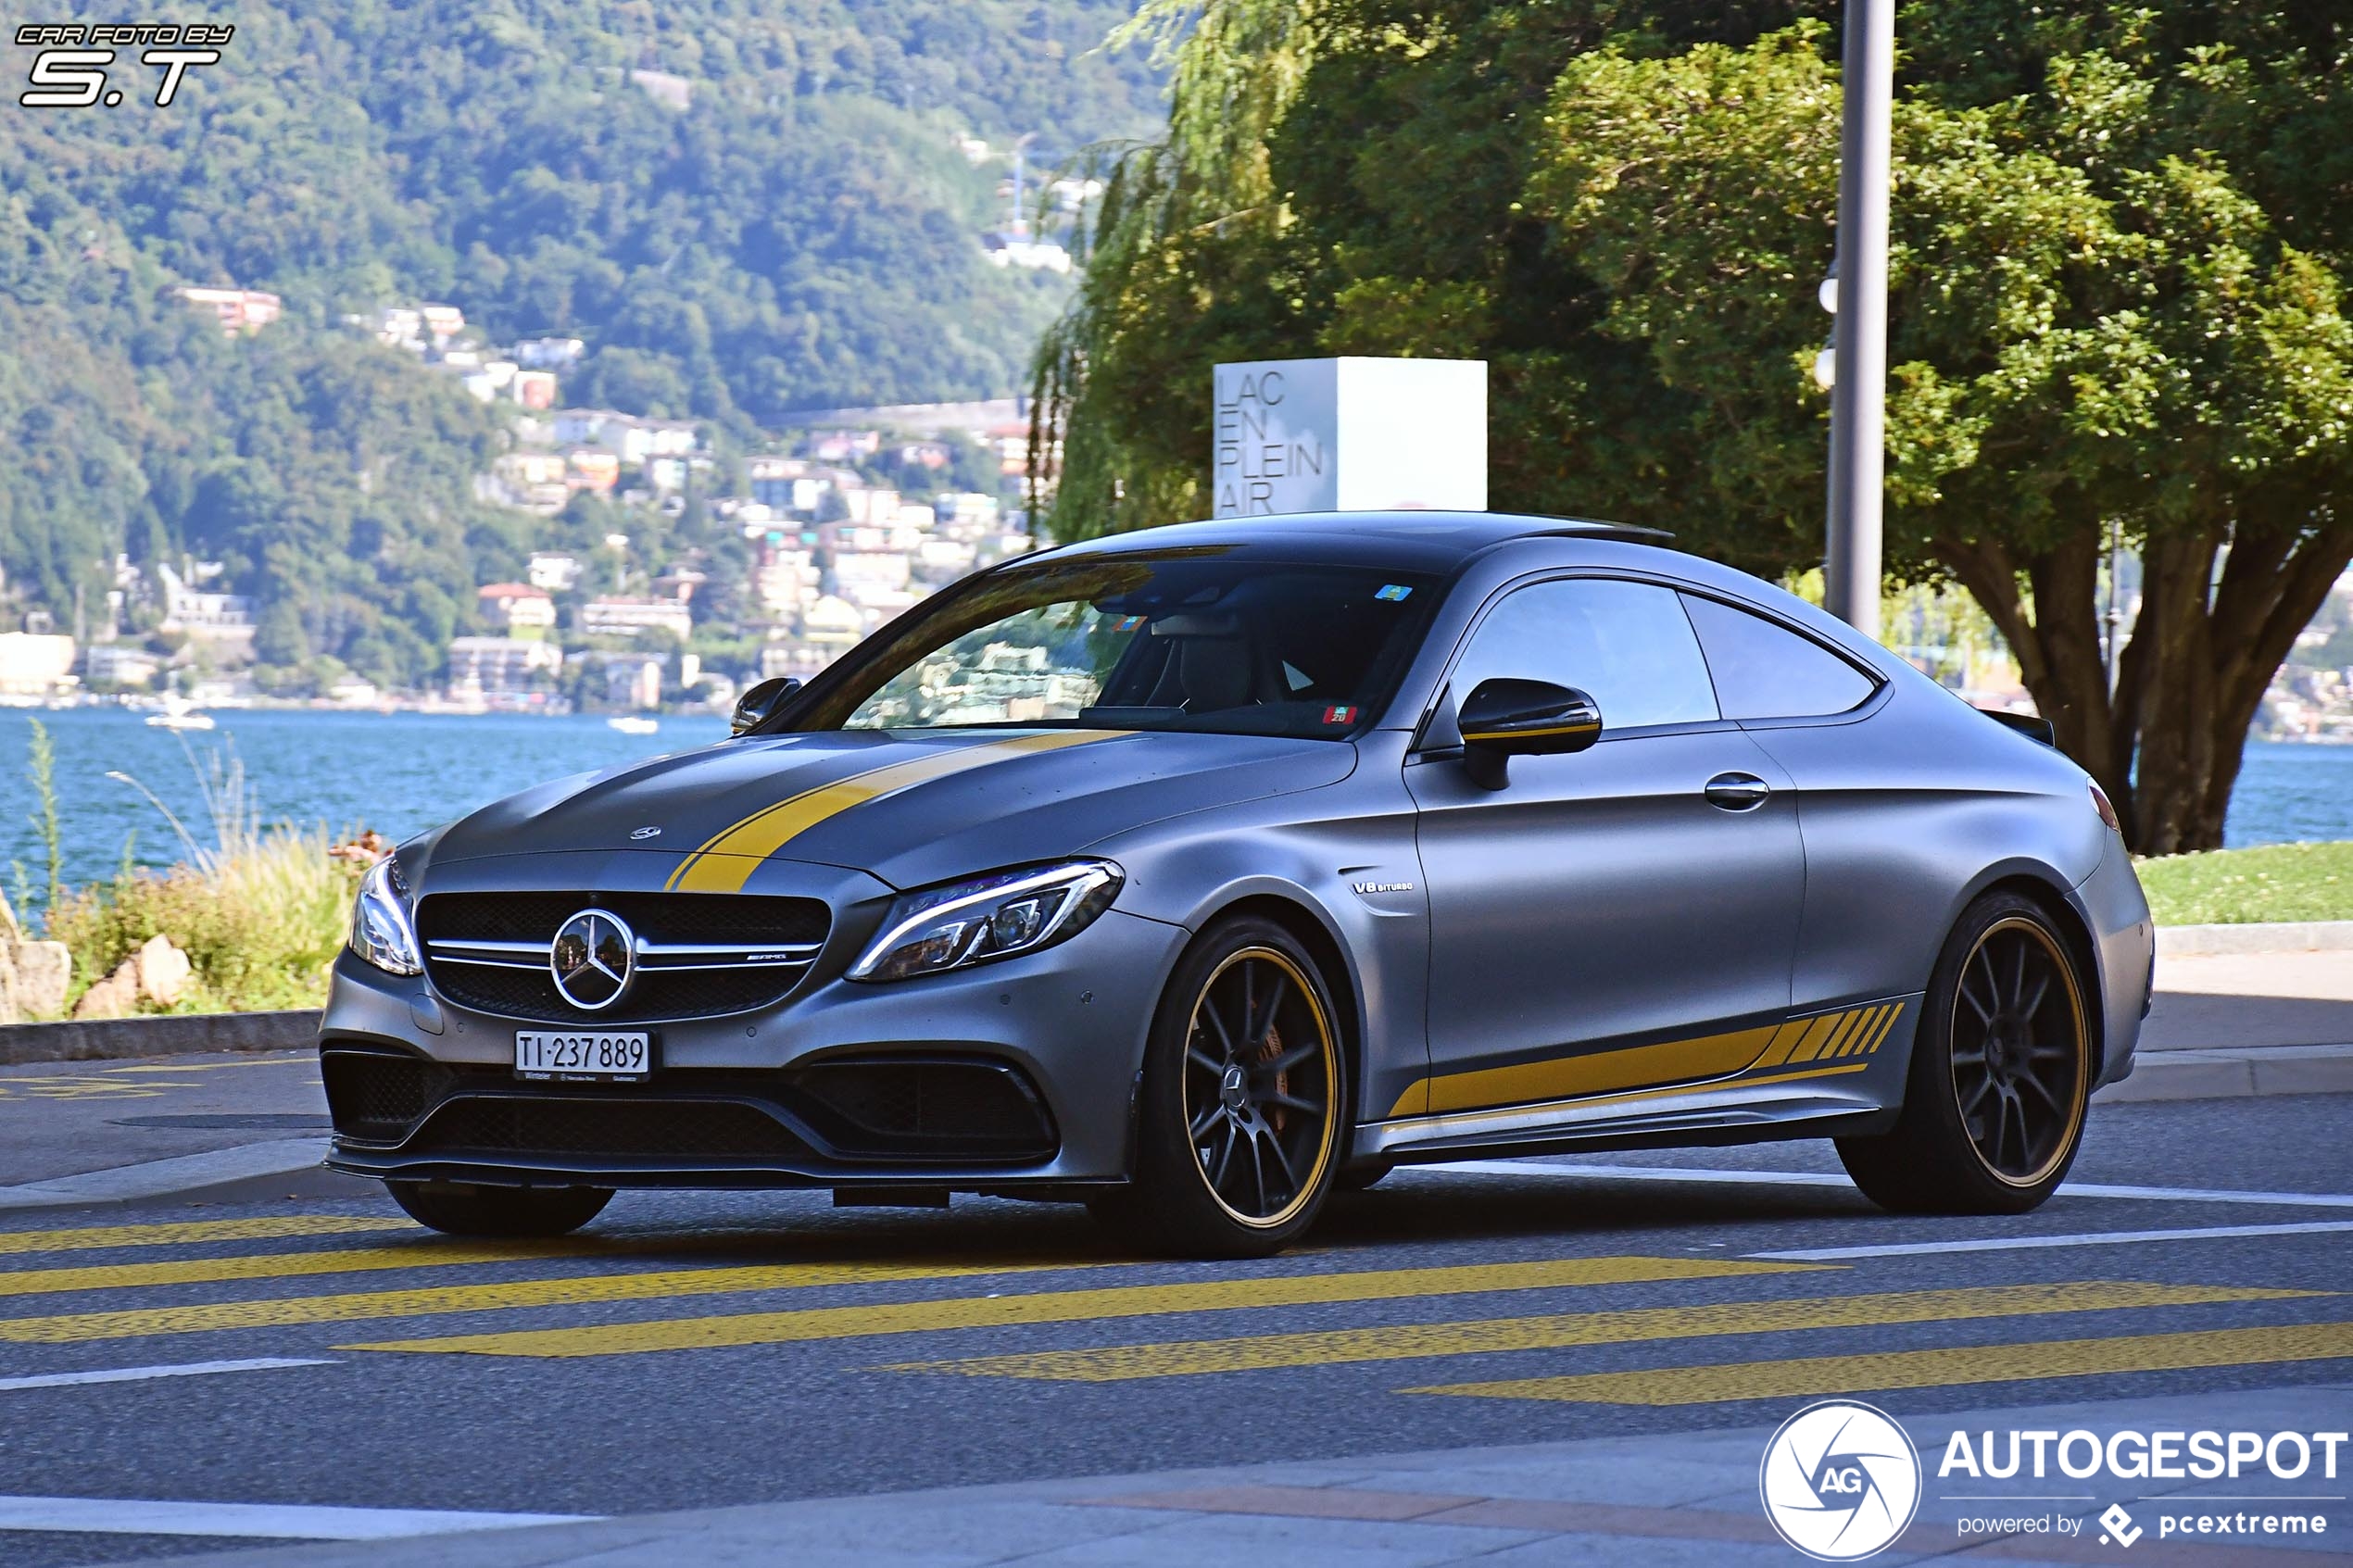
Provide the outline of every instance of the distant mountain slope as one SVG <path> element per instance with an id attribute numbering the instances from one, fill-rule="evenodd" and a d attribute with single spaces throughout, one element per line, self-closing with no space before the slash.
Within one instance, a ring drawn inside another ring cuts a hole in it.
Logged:
<path id="1" fill-rule="evenodd" d="M 0 114 L 1 282 L 23 298 L 91 248 L 136 250 L 182 280 L 270 288 L 321 312 L 420 297 L 450 299 L 497 335 L 557 332 L 585 337 L 600 354 L 585 389 L 637 410 L 773 421 L 795 408 L 1005 393 L 1018 382 L 1035 332 L 1060 298 L 1057 282 L 986 266 L 975 235 L 994 219 L 1000 166 L 975 169 L 949 144 L 963 129 L 1002 146 L 1026 131 L 1053 150 L 1152 128 L 1159 90 L 1139 58 L 1088 54 L 1128 8 L 1115 0 L 777 0 L 749 8 L 717 0 L 495 0 L 302 6 L 268 0 L 235 7 L 236 34 L 220 64 L 192 72 L 176 105 Z M 674 108 L 631 77 L 644 70 L 675 100 Z"/>
<path id="2" fill-rule="evenodd" d="M 27 607 L 46 607 L 62 630 L 103 604 L 118 550 L 151 565 L 187 550 L 226 560 L 232 585 L 261 596 L 262 658 L 280 666 L 332 655 L 387 682 L 419 679 L 472 612 L 472 584 L 517 565 L 518 520 L 477 504 L 471 483 L 499 440 L 491 420 L 453 384 L 339 325 L 343 314 L 425 299 L 456 303 L 493 343 L 545 333 L 584 338 L 588 358 L 564 378 L 565 401 L 711 420 L 741 437 L 804 408 L 1002 395 L 1022 385 L 1031 345 L 1063 296 L 1063 279 L 988 266 L 977 236 L 1000 220 L 1001 159 L 975 166 L 953 144 L 963 132 L 1003 149 L 1028 132 L 1046 158 L 1101 137 L 1152 132 L 1161 90 L 1140 56 L 1089 54 L 1130 7 L 1121 0 L 345 0 L 330 6 L 241 0 L 222 62 L 190 72 L 176 104 L 34 111 L 0 98 L 0 630 Z M 286 313 L 257 336 L 234 341 L 168 293 L 174 283 L 232 283 L 282 294 Z M 73 4 L 82 19 L 119 20 L 115 10 Z"/>

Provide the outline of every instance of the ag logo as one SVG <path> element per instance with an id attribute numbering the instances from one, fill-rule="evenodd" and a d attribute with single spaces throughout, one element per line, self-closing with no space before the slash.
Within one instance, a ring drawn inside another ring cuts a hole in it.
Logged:
<path id="1" fill-rule="evenodd" d="M 1784 1540 L 1805 1555 L 1827 1562 L 1851 1562 L 1870 1556 L 1891 1546 L 1911 1522 L 1919 1499 L 1922 1474 L 1911 1440 L 1893 1419 L 1874 1408 L 1851 1401 L 1832 1400 L 1811 1405 L 1786 1421 L 1768 1443 L 1760 1473 L 1760 1490 L 1767 1517 Z"/>

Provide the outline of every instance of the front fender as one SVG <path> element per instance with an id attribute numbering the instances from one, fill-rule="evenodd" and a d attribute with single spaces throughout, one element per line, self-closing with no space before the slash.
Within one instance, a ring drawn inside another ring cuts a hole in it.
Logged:
<path id="1" fill-rule="evenodd" d="M 1389 1105 L 1428 1071 L 1426 1033 L 1428 911 L 1409 798 L 1390 772 L 1391 797 L 1384 802 L 1365 769 L 1345 785 L 1261 802 L 1244 809 L 1181 818 L 1089 847 L 1119 863 L 1129 876 L 1119 907 L 1199 934 L 1226 911 L 1261 899 L 1280 904 L 1305 933 L 1317 933 L 1340 972 L 1327 976 L 1359 1050 L 1359 1105 Z"/>

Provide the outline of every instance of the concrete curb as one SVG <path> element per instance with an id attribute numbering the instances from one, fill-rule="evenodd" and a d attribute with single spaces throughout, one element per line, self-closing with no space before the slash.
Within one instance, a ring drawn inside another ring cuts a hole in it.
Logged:
<path id="1" fill-rule="evenodd" d="M 0 1026 L 0 1065 L 108 1060 L 129 1060 L 183 1054 L 286 1049 L 309 1047 L 315 1040 L 321 1013 L 311 1009 L 278 1011 L 150 1016 Z"/>
<path id="2" fill-rule="evenodd" d="M 2259 1049 L 2191 1048 L 2138 1052 L 2131 1076 L 2095 1093 L 2094 1103 L 2284 1096 L 2353 1092 L 2353 1045 L 2266 1047 Z"/>
<path id="3" fill-rule="evenodd" d="M 2157 951 L 2159 956 L 2198 956 L 2353 949 L 2353 921 L 2194 925 L 2161 927 L 2157 931 Z"/>

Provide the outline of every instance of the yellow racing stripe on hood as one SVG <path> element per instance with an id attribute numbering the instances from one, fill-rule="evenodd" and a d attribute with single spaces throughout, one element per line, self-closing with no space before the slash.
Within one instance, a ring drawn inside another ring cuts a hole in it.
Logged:
<path id="1" fill-rule="evenodd" d="M 686 857 L 665 884 L 671 891 L 739 893 L 757 866 L 799 834 L 862 803 L 922 784 L 1002 760 L 1123 736 L 1124 730 L 1035 734 L 960 747 L 941 747 L 928 755 L 872 770 L 811 789 L 764 809 L 716 834 Z"/>

